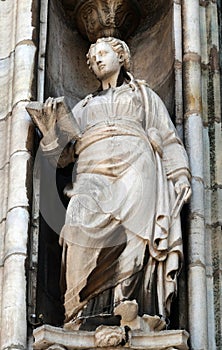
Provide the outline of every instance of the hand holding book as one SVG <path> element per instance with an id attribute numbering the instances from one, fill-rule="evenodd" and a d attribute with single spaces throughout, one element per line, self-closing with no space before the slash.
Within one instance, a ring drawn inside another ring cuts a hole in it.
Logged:
<path id="1" fill-rule="evenodd" d="M 68 136 L 69 141 L 79 139 L 81 136 L 81 132 L 78 125 L 75 120 L 71 110 L 68 107 L 65 101 L 64 97 L 53 98 L 49 97 L 44 104 L 37 101 L 29 103 L 26 107 L 26 109 L 30 115 L 34 123 L 38 128 L 41 132 L 44 138 L 44 143 L 50 143 L 54 139 L 58 137 L 60 132 Z"/>

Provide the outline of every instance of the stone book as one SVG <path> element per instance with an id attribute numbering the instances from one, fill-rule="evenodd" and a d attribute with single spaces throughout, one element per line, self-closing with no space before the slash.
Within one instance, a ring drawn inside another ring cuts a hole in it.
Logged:
<path id="1" fill-rule="evenodd" d="M 56 111 L 56 118 L 57 132 L 65 133 L 69 137 L 70 141 L 78 139 L 81 137 L 81 132 L 79 127 L 75 119 L 71 110 L 68 106 L 65 100 L 64 96 L 53 99 L 56 101 L 57 108 Z M 37 124 L 41 132 L 40 124 L 44 124 L 44 103 L 42 103 L 37 101 L 33 101 L 26 105 L 26 109 L 35 124 Z"/>

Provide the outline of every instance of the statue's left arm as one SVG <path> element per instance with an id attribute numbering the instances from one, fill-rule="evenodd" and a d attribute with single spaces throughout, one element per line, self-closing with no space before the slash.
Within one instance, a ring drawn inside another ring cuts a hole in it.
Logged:
<path id="1" fill-rule="evenodd" d="M 184 146 L 181 140 L 178 135 L 176 130 L 171 120 L 167 110 L 164 104 L 157 94 L 148 88 L 147 89 L 147 95 L 148 109 L 146 119 L 146 126 L 148 133 L 150 128 L 157 129 L 160 136 L 162 153 L 162 159 L 165 171 L 168 179 L 173 181 L 175 188 L 176 193 L 180 194 L 186 191 L 185 202 L 189 199 L 191 194 L 190 183 L 190 175 L 188 159 Z"/>

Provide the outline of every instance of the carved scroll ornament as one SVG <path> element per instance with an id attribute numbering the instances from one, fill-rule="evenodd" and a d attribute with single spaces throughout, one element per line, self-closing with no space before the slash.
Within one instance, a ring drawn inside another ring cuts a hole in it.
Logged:
<path id="1" fill-rule="evenodd" d="M 139 4 L 136 0 L 82 0 L 70 1 L 72 0 L 63 0 L 63 5 L 66 10 L 74 10 L 75 25 L 81 34 L 92 42 L 94 42 L 100 37 L 104 37 L 111 36 L 125 39 L 133 33 L 137 27 L 139 23 L 141 15 Z"/>

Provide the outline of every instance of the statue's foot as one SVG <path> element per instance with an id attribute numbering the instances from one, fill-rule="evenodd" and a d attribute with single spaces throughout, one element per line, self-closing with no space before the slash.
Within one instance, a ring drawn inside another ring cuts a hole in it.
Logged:
<path id="1" fill-rule="evenodd" d="M 152 316 L 144 314 L 142 317 L 138 316 L 138 305 L 135 299 L 132 301 L 128 300 L 123 302 L 122 302 L 117 306 L 116 306 L 114 310 L 114 314 L 117 315 L 121 316 L 121 320 L 120 323 L 122 327 L 128 326 L 131 330 L 140 330 L 144 332 L 160 331 L 161 330 L 165 329 L 166 325 L 166 323 L 164 319 L 156 315 Z"/>
<path id="2" fill-rule="evenodd" d="M 138 314 L 138 305 L 136 301 L 137 300 L 130 301 L 132 300 L 127 300 L 122 302 L 114 308 L 114 315 L 118 315 L 121 316 L 121 320 L 124 322 L 130 322 L 137 318 Z"/>
<path id="3" fill-rule="evenodd" d="M 154 316 L 152 316 L 144 314 L 142 317 L 143 323 L 145 326 L 145 327 L 149 328 L 150 331 L 154 331 L 157 332 L 162 330 L 166 328 L 166 323 L 165 319 L 161 317 L 156 315 Z"/>
<path id="4" fill-rule="evenodd" d="M 122 327 L 128 326 L 131 330 L 140 330 L 143 328 L 141 322 L 142 324 L 142 318 L 138 316 L 138 305 L 136 301 L 137 300 L 129 301 L 131 300 L 127 300 L 123 302 L 122 302 L 114 308 L 114 315 L 118 315 L 122 317 L 120 323 Z"/>

